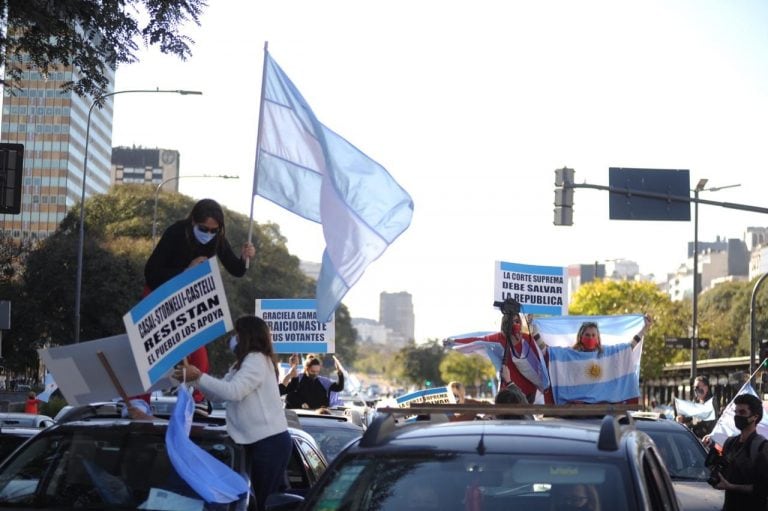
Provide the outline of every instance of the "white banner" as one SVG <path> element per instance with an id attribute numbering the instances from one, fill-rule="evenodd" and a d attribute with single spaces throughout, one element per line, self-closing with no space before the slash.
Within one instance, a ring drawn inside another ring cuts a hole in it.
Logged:
<path id="1" fill-rule="evenodd" d="M 145 389 L 147 389 L 186 356 L 233 329 L 232 322 L 217 261 L 214 257 L 178 275 L 160 286 L 123 317 L 134 358 Z"/>
<path id="2" fill-rule="evenodd" d="M 568 294 L 565 267 L 542 266 L 496 261 L 495 266 L 495 282 L 494 300 L 500 302 L 508 298 L 512 298 L 521 304 L 521 311 L 528 314 L 539 314 L 559 316 L 567 315 L 568 303 Z"/>
<path id="3" fill-rule="evenodd" d="M 408 408 L 412 406 L 416 406 L 427 403 L 432 404 L 454 404 L 456 401 L 452 391 L 451 392 L 446 386 L 433 388 L 423 389 L 397 397 L 396 402 L 397 407 Z"/>
<path id="4" fill-rule="evenodd" d="M 317 319 L 316 306 L 316 299 L 256 299 L 255 314 L 263 319 L 269 326 L 272 333 L 273 346 L 276 353 L 286 354 L 297 353 L 335 353 L 335 321 L 322 322 Z"/>

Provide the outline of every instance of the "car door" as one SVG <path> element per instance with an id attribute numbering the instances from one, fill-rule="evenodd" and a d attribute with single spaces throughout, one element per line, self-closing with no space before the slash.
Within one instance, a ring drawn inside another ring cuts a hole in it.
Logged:
<path id="1" fill-rule="evenodd" d="M 642 480 L 646 486 L 645 490 L 650 500 L 649 509 L 661 511 L 677 511 L 679 508 L 678 503 L 671 480 L 662 463 L 660 456 L 655 447 L 649 445 L 643 451 L 641 457 L 642 468 L 644 476 Z"/>

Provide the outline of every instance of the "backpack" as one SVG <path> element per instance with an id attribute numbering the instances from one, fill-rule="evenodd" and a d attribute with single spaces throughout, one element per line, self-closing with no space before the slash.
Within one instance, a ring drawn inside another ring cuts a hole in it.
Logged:
<path id="1" fill-rule="evenodd" d="M 758 454 L 763 448 L 768 440 L 768 439 L 757 433 L 750 443 L 749 456 L 750 466 L 749 468 L 751 472 Z M 724 452 L 730 451 L 730 449 L 740 435 L 735 435 L 727 439 L 724 444 Z"/>

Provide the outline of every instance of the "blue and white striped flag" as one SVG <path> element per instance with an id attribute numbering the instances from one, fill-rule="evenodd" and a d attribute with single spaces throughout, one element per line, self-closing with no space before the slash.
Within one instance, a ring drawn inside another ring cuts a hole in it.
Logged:
<path id="1" fill-rule="evenodd" d="M 588 403 L 611 402 L 616 403 L 640 397 L 639 373 L 642 342 L 632 349 L 631 344 L 632 337 L 641 331 L 645 321 L 641 314 L 610 316 L 567 316 L 547 318 L 536 318 L 533 322 L 542 338 L 548 346 L 550 379 L 555 403 L 578 402 Z M 603 352 L 582 352 L 572 349 L 580 326 L 585 322 L 594 322 L 598 324 Z"/>
<path id="2" fill-rule="evenodd" d="M 326 244 L 316 290 L 317 316 L 320 321 L 328 322 L 347 291 L 357 282 L 369 264 L 381 256 L 389 245 L 410 225 L 413 212 L 413 200 L 384 168 L 320 122 L 298 90 L 270 55 L 265 51 L 263 95 L 253 194 L 262 196 L 305 218 L 322 224 Z"/>

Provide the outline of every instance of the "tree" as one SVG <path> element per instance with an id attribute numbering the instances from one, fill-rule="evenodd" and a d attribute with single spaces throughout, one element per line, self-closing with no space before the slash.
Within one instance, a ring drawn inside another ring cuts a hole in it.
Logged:
<path id="1" fill-rule="evenodd" d="M 666 348 L 664 342 L 664 336 L 684 336 L 690 321 L 686 310 L 680 302 L 672 302 L 668 295 L 662 292 L 651 282 L 597 280 L 583 285 L 571 297 L 569 313 L 575 315 L 607 315 L 637 313 L 646 313 L 652 316 L 654 324 L 645 337 L 643 344 L 643 354 L 641 362 L 641 377 L 646 378 L 658 377 L 665 363 L 673 356 L 672 351 Z"/>
<path id="2" fill-rule="evenodd" d="M 431 339 L 426 344 L 418 345 L 409 345 L 401 349 L 398 353 L 395 359 L 402 378 L 403 379 L 419 386 L 425 386 L 428 381 L 433 387 L 444 384 L 440 371 L 440 364 L 445 354 L 442 346 L 437 339 Z"/>
<path id="3" fill-rule="evenodd" d="M 20 80 L 24 70 L 35 69 L 45 74 L 63 66 L 73 66 L 76 71 L 74 80 L 63 85 L 82 96 L 87 94 L 96 97 L 108 92 L 109 78 L 108 69 L 115 70 L 118 64 L 137 62 L 138 41 L 159 47 L 161 52 L 175 55 L 183 60 L 191 56 L 190 44 L 194 41 L 179 32 L 179 28 L 186 22 L 191 21 L 199 25 L 199 18 L 206 4 L 205 0 L 73 0 L 62 1 L 40 0 L 0 0 L 0 14 L 3 26 L 8 27 L 7 33 L 0 34 L 0 48 L 5 58 L 5 83 L 12 85 Z"/>
<path id="4" fill-rule="evenodd" d="M 496 374 L 495 368 L 488 359 L 480 355 L 468 355 L 455 351 L 449 351 L 440 363 L 439 367 L 442 380 L 447 382 L 452 381 L 459 381 L 468 387 L 477 386 L 481 384 L 483 380 L 493 379 Z"/>

